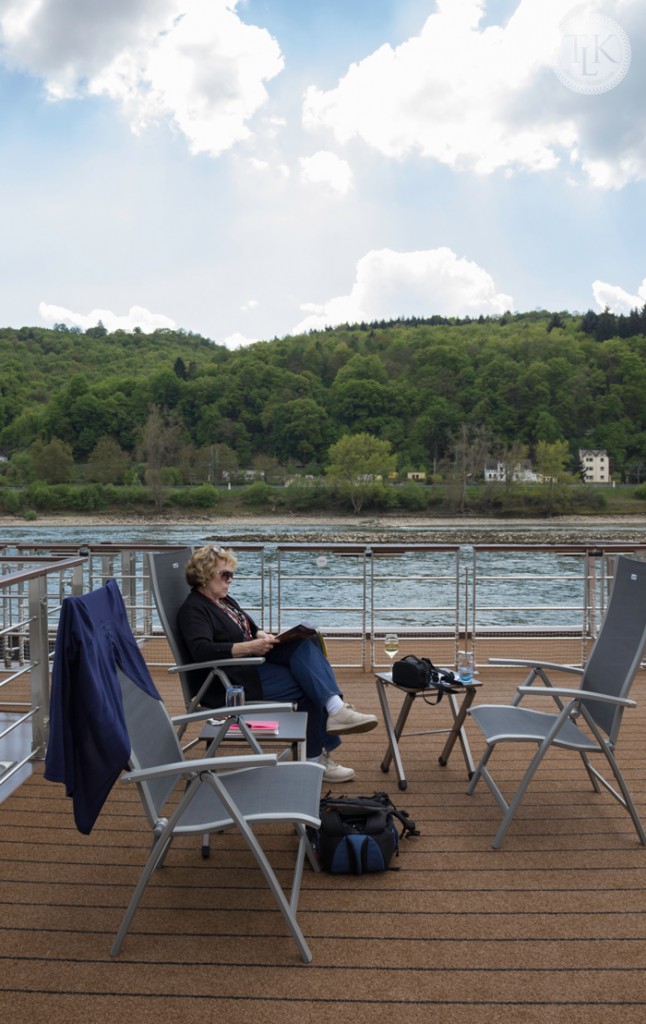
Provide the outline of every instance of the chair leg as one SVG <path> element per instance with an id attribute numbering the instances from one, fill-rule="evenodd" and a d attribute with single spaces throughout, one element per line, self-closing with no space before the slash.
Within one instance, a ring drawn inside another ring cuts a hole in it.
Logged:
<path id="1" fill-rule="evenodd" d="M 590 780 L 592 786 L 596 793 L 601 793 L 601 787 L 597 778 L 597 774 L 598 774 L 590 762 L 589 758 L 585 752 L 580 752 L 580 756 Z"/>
<path id="2" fill-rule="evenodd" d="M 551 739 L 549 742 L 545 741 L 541 743 L 512 799 L 509 803 L 506 813 L 504 814 L 503 821 L 493 841 L 492 846 L 494 849 L 498 849 L 502 843 L 508 829 L 531 781 L 545 754 L 551 745 Z"/>
<path id="3" fill-rule="evenodd" d="M 304 936 L 296 919 L 294 907 L 298 898 L 296 881 L 300 882 L 300 877 L 294 880 L 290 901 L 288 901 L 263 849 L 250 826 L 240 813 L 237 807 L 216 775 L 209 773 L 205 777 L 213 788 L 231 816 L 262 872 L 301 955 L 302 960 L 306 963 L 312 962 L 312 955 Z M 302 863 L 305 851 L 304 847 L 298 851 L 297 862 L 297 870 L 300 861 L 300 869 L 302 874 Z"/>
<path id="4" fill-rule="evenodd" d="M 503 812 L 503 821 L 492 843 L 494 850 L 499 848 L 529 785 L 540 763 L 552 743 L 552 734 L 549 738 L 540 743 L 538 749 L 526 771 L 511 801 L 508 802 L 486 767 L 487 763 L 495 748 L 496 744 L 491 744 L 487 746 L 477 767 L 467 789 L 467 795 L 472 795 L 480 778 L 483 778 Z"/>
<path id="5" fill-rule="evenodd" d="M 314 871 L 320 872 L 321 868 L 311 843 L 304 825 L 298 823 L 294 826 L 299 839 L 296 864 L 294 872 L 290 896 L 290 906 L 294 914 L 296 913 L 299 899 L 305 858 L 307 857 Z"/>
<path id="6" fill-rule="evenodd" d="M 629 813 L 642 845 L 646 845 L 646 834 L 615 756 L 612 744 L 601 732 L 586 707 L 582 706 L 581 711 L 599 746 L 599 751 L 603 753 L 607 760 L 620 791 L 619 794 L 614 788 L 594 766 L 585 758 L 586 766 L 596 791 L 600 792 L 599 782 Z"/>
<path id="7" fill-rule="evenodd" d="M 158 869 L 163 867 L 164 863 L 172 842 L 172 835 L 168 835 L 165 840 L 163 847 L 158 847 L 159 838 L 164 830 L 162 829 L 156 830 L 152 845 L 153 850 L 157 848 L 158 858 L 154 869 Z"/>
<path id="8" fill-rule="evenodd" d="M 135 888 L 114 940 L 110 951 L 112 956 L 116 956 L 120 953 L 122 946 L 143 894 L 154 871 L 162 863 L 170 844 L 173 824 L 170 820 L 160 835 L 158 840 L 153 847 Z"/>
<path id="9" fill-rule="evenodd" d="M 618 764 L 608 744 L 605 741 L 602 745 L 604 753 L 612 770 L 615 779 L 621 791 L 621 795 L 614 790 L 604 777 L 591 766 L 591 769 L 603 785 L 628 812 L 632 820 L 642 845 L 646 845 L 646 835 L 639 816 L 634 805 L 633 801 Z"/>
<path id="10" fill-rule="evenodd" d="M 314 847 L 307 833 L 307 829 L 299 823 L 296 823 L 294 827 L 296 833 L 303 842 L 304 852 L 312 868 L 316 872 L 320 872 L 321 868 L 319 860 L 315 852 Z"/>
<path id="11" fill-rule="evenodd" d="M 111 956 L 117 956 L 121 950 L 122 946 L 143 894 L 154 871 L 163 864 L 164 860 L 172 841 L 175 825 L 186 807 L 190 803 L 201 784 L 200 777 L 195 777 L 186 788 L 173 813 L 169 819 L 161 819 L 154 831 L 157 839 L 153 841 L 153 846 L 127 907 L 111 948 Z"/>
<path id="12" fill-rule="evenodd" d="M 494 749 L 494 745 L 487 745 L 478 765 L 472 775 L 467 790 L 467 795 L 472 795 L 481 777 L 484 776 L 485 767 Z"/>

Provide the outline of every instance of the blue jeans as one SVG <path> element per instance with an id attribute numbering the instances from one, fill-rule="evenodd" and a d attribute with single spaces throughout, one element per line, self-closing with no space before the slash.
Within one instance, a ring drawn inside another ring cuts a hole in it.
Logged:
<path id="1" fill-rule="evenodd" d="M 327 712 L 324 704 L 334 695 L 342 696 L 331 666 L 318 644 L 308 639 L 299 641 L 274 648 L 266 657 L 265 663 L 258 667 L 264 699 L 276 701 L 291 701 L 296 703 L 299 710 L 308 712 L 306 740 L 307 757 L 318 757 L 324 748 L 330 752 L 340 744 L 340 737 L 326 733 Z"/>

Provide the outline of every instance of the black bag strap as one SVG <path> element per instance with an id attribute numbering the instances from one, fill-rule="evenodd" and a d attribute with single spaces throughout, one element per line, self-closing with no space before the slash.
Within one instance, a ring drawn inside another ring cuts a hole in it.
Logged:
<path id="1" fill-rule="evenodd" d="M 402 826 L 402 830 L 400 834 L 400 838 L 404 838 L 411 835 L 418 836 L 422 833 L 417 829 L 414 821 L 409 816 L 406 811 L 393 808 L 390 813 L 399 820 Z"/>
<path id="2" fill-rule="evenodd" d="M 437 690 L 437 698 L 433 701 L 429 700 L 427 696 L 423 695 L 425 702 L 431 705 L 436 705 L 440 703 L 445 693 L 451 692 L 451 687 L 460 681 L 452 670 L 439 669 L 428 659 L 421 659 L 428 662 L 430 667 L 430 685 Z"/>
<path id="3" fill-rule="evenodd" d="M 329 791 L 321 800 L 321 809 L 326 811 L 329 809 L 337 812 L 362 814 L 371 810 L 385 810 L 392 814 L 399 822 L 401 826 L 400 838 L 413 835 L 417 836 L 421 834 L 415 823 L 406 810 L 396 808 L 386 792 L 376 792 L 370 797 L 344 797 L 332 798 Z"/>
<path id="4" fill-rule="evenodd" d="M 325 826 L 327 834 L 343 835 L 353 831 L 353 826 L 359 823 L 367 835 L 375 835 L 381 833 L 385 827 L 389 810 L 379 802 L 366 800 L 365 801 L 340 798 L 338 800 L 328 799 L 321 800 L 321 817 L 325 822 Z"/>
<path id="5" fill-rule="evenodd" d="M 414 821 L 405 809 L 397 809 L 390 799 L 389 795 L 384 792 L 376 792 L 371 799 L 378 801 L 388 809 L 400 822 L 402 826 L 402 830 L 400 838 L 410 835 L 421 835 L 420 831 L 417 829 Z"/>

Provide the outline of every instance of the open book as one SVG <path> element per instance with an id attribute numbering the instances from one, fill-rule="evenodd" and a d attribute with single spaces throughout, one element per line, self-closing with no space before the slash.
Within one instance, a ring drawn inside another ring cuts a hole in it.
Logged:
<path id="1" fill-rule="evenodd" d="M 276 635 L 279 644 L 283 644 L 311 637 L 316 635 L 317 631 L 315 627 L 308 623 L 302 622 Z"/>

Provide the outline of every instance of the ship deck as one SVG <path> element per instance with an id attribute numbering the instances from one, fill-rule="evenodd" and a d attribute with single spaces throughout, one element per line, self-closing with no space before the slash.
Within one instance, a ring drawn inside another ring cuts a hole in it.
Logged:
<path id="1" fill-rule="evenodd" d="M 391 1021 L 395 1016 L 414 1024 L 440 1019 L 446 1024 L 552 1024 L 642 1024 L 646 1010 L 646 849 L 640 846 L 628 815 L 606 794 L 596 796 L 575 756 L 555 750 L 541 768 L 500 851 L 490 847 L 500 813 L 485 785 L 467 798 L 465 764 L 457 747 L 446 767 L 438 765 L 442 736 L 412 736 L 401 743 L 409 788 L 400 793 L 395 776 L 379 770 L 385 742 L 383 728 L 344 740 L 343 761 L 357 769 L 356 781 L 333 791 L 367 795 L 383 789 L 415 819 L 422 835 L 405 840 L 393 871 L 359 877 L 316 874 L 306 867 L 298 917 L 315 959 L 304 965 L 247 850 L 235 832 L 214 837 L 211 859 L 204 861 L 195 841 L 178 840 L 145 895 L 121 954 L 113 960 L 108 949 L 148 851 L 149 835 L 136 791 L 117 783 L 90 837 L 77 833 L 63 788 L 43 780 L 42 763 L 0 806 L 0 900 L 2 904 L 0 998 L 2 1024 L 45 1020 L 150 1024 L 168 1021 L 333 1022 L 350 1013 L 355 1022 Z M 640 813 L 646 818 L 646 673 L 641 672 L 632 690 L 639 706 L 625 715 L 619 754 Z M 347 700 L 380 714 L 373 674 L 349 669 L 341 674 Z M 509 700 L 520 677 L 510 671 L 485 667 L 479 702 Z M 277 828 L 262 830 L 273 864 L 287 872 L 294 849 L 294 837 Z M 498 750 L 498 776 L 511 784 L 526 762 L 527 751 L 512 747 Z M 177 679 L 158 667 L 152 673 L 172 714 L 183 711 Z M 416 701 L 412 729 L 449 724 L 447 706 L 427 707 Z M 466 724 L 474 756 L 482 750 L 476 726 Z"/>

